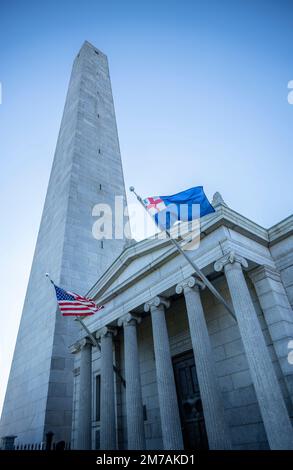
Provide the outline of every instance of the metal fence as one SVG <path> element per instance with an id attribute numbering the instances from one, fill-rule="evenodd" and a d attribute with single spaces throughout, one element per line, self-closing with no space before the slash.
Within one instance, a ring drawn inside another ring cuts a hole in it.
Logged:
<path id="1" fill-rule="evenodd" d="M 13 446 L 13 450 L 70 450 L 71 448 L 70 443 L 67 443 L 63 441 L 59 441 L 61 442 L 53 442 L 51 448 L 48 449 L 46 446 L 46 443 L 42 442 L 41 443 L 27 444 L 19 444 L 17 443 Z"/>
<path id="2" fill-rule="evenodd" d="M 53 432 L 49 432 L 45 436 L 46 440 L 42 442 L 27 444 L 29 443 L 22 443 L 17 440 L 17 436 L 5 436 L 1 438 L 0 450 L 33 451 L 38 451 L 42 450 L 49 451 L 53 450 L 59 451 L 70 450 L 71 446 L 70 442 L 60 441 L 55 442 L 53 438 L 54 436 Z"/>

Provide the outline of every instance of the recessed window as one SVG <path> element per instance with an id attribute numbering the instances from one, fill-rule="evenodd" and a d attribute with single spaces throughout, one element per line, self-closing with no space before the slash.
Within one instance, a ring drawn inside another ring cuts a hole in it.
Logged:
<path id="1" fill-rule="evenodd" d="M 96 410 L 95 417 L 96 421 L 100 421 L 100 400 L 101 384 L 100 375 L 98 375 L 96 376 L 95 387 L 95 412 Z"/>
<path id="2" fill-rule="evenodd" d="M 98 55 L 99 55 L 99 52 L 95 50 L 94 52 Z"/>
<path id="3" fill-rule="evenodd" d="M 143 405 L 143 417 L 144 421 L 147 421 L 147 410 L 146 405 Z"/>
<path id="4" fill-rule="evenodd" d="M 99 184 L 99 189 L 102 190 L 102 184 Z"/>
<path id="5" fill-rule="evenodd" d="M 101 149 L 98 149 L 98 153 L 101 154 Z"/>
<path id="6" fill-rule="evenodd" d="M 104 243 L 102 239 L 101 243 L 102 244 L 100 245 L 102 250 L 104 247 Z"/>

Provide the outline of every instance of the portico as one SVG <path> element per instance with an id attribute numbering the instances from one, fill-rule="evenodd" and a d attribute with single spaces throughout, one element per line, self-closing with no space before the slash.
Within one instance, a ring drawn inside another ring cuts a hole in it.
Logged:
<path id="1" fill-rule="evenodd" d="M 292 310 L 286 288 L 282 282 L 278 261 L 271 248 L 284 243 L 293 229 L 293 220 L 273 239 L 274 234 L 234 212 L 218 196 L 216 213 L 202 219 L 200 247 L 189 254 L 227 300 L 233 305 L 237 318 L 237 322 L 193 274 L 192 269 L 167 240 L 154 237 L 128 246 L 121 255 L 91 289 L 89 295 L 106 308 L 101 313 L 85 320 L 88 328 L 100 340 L 101 352 L 92 346 L 89 356 L 88 342 L 83 331 L 71 351 L 75 353 L 75 392 L 73 432 L 73 447 L 111 449 L 119 448 L 138 449 L 175 449 L 208 447 L 212 449 L 262 448 L 293 449 L 292 418 L 292 388 L 293 366 L 285 365 L 285 345 L 293 336 Z M 268 311 L 262 287 L 264 272 L 275 273 L 274 282 L 265 282 L 266 293 L 273 301 L 273 311 Z M 126 381 L 126 388 L 113 370 L 114 363 Z M 91 405 L 91 417 L 88 407 L 84 405 L 85 389 Z M 91 370 L 87 364 L 91 356 Z"/>

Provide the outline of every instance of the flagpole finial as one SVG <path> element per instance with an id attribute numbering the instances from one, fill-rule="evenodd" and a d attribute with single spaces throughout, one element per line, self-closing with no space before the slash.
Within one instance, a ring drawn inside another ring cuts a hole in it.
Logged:
<path id="1" fill-rule="evenodd" d="M 47 271 L 45 274 L 45 277 L 49 279 L 49 280 L 54 286 L 54 283 L 51 278 L 49 273 Z"/>
<path id="2" fill-rule="evenodd" d="M 136 192 L 134 186 L 130 186 L 129 189 L 132 193 L 133 192 L 140 203 L 143 204 L 142 199 Z"/>

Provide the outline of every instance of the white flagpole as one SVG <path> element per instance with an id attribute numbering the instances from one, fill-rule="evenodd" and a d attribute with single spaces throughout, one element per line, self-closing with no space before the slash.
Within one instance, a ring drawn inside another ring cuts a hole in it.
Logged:
<path id="1" fill-rule="evenodd" d="M 173 238 L 168 230 L 165 230 L 167 236 L 179 252 L 186 260 L 190 264 L 197 275 L 202 281 L 206 286 L 214 295 L 226 308 L 235 321 L 237 322 L 235 314 L 233 308 L 226 301 L 209 280 L 202 272 L 200 269 L 188 255 L 181 247 L 177 241 Z M 129 190 L 134 193 L 137 199 L 149 215 L 146 207 L 141 197 L 136 193 L 135 189 L 132 185 Z"/>
<path id="2" fill-rule="evenodd" d="M 78 321 L 86 332 L 88 336 L 92 342 L 95 347 L 101 352 L 101 347 L 98 341 L 97 340 L 90 331 L 83 321 L 79 316 L 75 316 L 75 321 Z M 122 376 L 118 368 L 113 364 L 113 369 L 114 371 L 120 379 L 124 387 L 126 386 L 126 382 L 124 378 Z M 45 275 L 50 281 L 54 286 L 54 283 L 50 277 L 50 276 L 47 272 Z"/>

